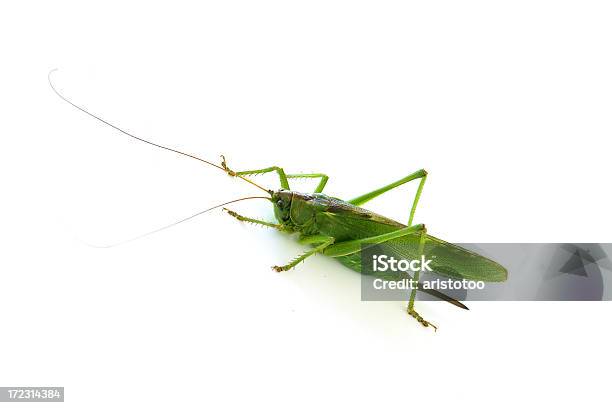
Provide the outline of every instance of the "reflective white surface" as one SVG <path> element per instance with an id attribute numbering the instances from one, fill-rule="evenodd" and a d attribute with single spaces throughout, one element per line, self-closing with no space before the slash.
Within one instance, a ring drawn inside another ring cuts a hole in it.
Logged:
<path id="1" fill-rule="evenodd" d="M 597 373 L 608 362 L 610 306 L 606 303 L 474 303 L 469 313 L 440 303 L 420 305 L 418 311 L 440 327 L 437 333 L 422 328 L 406 315 L 402 303 L 359 303 L 359 276 L 328 259 L 316 256 L 289 273 L 275 274 L 268 267 L 290 259 L 303 249 L 289 238 L 259 228 L 240 224 L 218 211 L 129 245 L 101 251 L 83 243 L 106 244 L 126 239 L 217 203 L 257 191 L 199 164 L 130 140 L 69 107 L 48 89 L 46 72 L 57 67 L 56 84 L 68 97 L 135 134 L 215 160 L 224 153 L 235 170 L 280 165 L 291 171 L 323 171 L 331 176 L 326 192 L 346 198 L 374 189 L 424 166 L 430 173 L 415 220 L 426 223 L 432 234 L 453 242 L 607 242 L 612 230 L 609 150 L 612 58 L 609 49 L 611 9 L 605 2 L 438 2 L 429 4 L 330 2 L 227 2 L 196 6 L 107 2 L 103 5 L 56 1 L 13 4 L 1 15 L 3 44 L 0 169 L 2 176 L 0 259 L 2 327 L 0 384 L 66 386 L 66 406 L 307 406 L 330 405 L 355 406 L 424 405 L 515 406 L 523 402 L 569 405 L 607 399 L 607 377 Z M 402 221 L 408 217 L 410 186 L 376 199 L 369 208 Z M 231 207 L 246 215 L 272 216 L 262 202 Z M 257 179 L 273 186 L 273 177 Z"/>

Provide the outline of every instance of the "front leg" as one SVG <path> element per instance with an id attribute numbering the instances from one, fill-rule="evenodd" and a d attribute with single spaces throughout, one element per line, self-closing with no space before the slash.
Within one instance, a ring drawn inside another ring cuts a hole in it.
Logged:
<path id="1" fill-rule="evenodd" d="M 258 225 L 262 225 L 267 227 L 274 228 L 280 231 L 284 231 L 285 230 L 284 226 L 280 224 L 276 224 L 260 220 L 247 217 L 240 215 L 233 211 L 226 208 L 223 208 L 229 215 L 241 221 L 250 223 Z"/>
<path id="2" fill-rule="evenodd" d="M 271 268 L 277 272 L 285 271 L 290 269 L 294 267 L 300 262 L 310 256 L 320 252 L 334 243 L 334 239 L 335 238 L 321 235 L 315 235 L 311 236 L 302 237 L 299 242 L 302 244 L 319 244 L 319 245 L 297 257 L 287 264 L 282 266 L 274 266 Z"/>

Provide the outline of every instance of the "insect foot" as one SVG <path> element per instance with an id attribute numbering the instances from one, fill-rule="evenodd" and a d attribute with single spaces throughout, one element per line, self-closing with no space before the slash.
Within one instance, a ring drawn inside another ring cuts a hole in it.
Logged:
<path id="1" fill-rule="evenodd" d="M 418 312 L 415 311 L 417 310 L 412 309 L 408 309 L 408 314 L 413 317 L 420 323 L 425 327 L 429 327 L 429 326 L 433 327 L 436 332 L 437 330 L 437 326 L 436 326 L 422 318 Z"/>
<path id="2" fill-rule="evenodd" d="M 223 210 L 224 211 L 225 211 L 230 215 L 235 218 L 236 218 L 241 221 L 241 216 L 235 212 L 231 210 L 224 207 Z"/>
<path id="3" fill-rule="evenodd" d="M 288 270 L 283 266 L 272 266 L 272 269 L 276 272 L 280 272 Z"/>
<path id="4" fill-rule="evenodd" d="M 222 159 L 221 165 L 225 171 L 229 176 L 235 177 L 236 175 L 236 173 L 227 166 L 226 160 L 224 155 L 221 155 L 221 159 Z"/>

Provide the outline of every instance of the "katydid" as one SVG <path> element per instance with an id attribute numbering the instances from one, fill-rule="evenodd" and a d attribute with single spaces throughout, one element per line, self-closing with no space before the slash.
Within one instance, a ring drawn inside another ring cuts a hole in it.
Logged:
<path id="1" fill-rule="evenodd" d="M 427 172 L 421 169 L 382 187 L 349 200 L 343 200 L 322 193 L 330 177 L 322 173 L 286 173 L 282 167 L 274 166 L 260 169 L 236 171 L 230 168 L 223 155 L 219 165 L 193 155 L 137 137 L 104 120 L 72 102 L 57 91 L 51 82 L 49 72 L 49 83 L 56 94 L 75 108 L 134 139 L 194 159 L 221 170 L 231 177 L 240 179 L 265 192 L 267 196 L 242 198 L 210 208 L 170 225 L 175 225 L 208 211 L 234 202 L 252 199 L 267 199 L 272 203 L 276 222 L 269 222 L 241 215 L 227 208 L 223 208 L 229 215 L 240 221 L 256 224 L 275 229 L 281 232 L 296 234 L 300 243 L 308 245 L 309 249 L 286 264 L 271 267 L 277 272 L 290 270 L 310 256 L 321 254 L 334 258 L 350 269 L 361 273 L 361 252 L 364 246 L 384 244 L 390 254 L 401 258 L 414 259 L 424 254 L 435 254 L 431 264 L 436 273 L 450 278 L 494 282 L 507 280 L 507 270 L 494 261 L 456 245 L 449 243 L 427 234 L 424 224 L 413 224 L 416 209 L 427 178 Z M 365 203 L 397 187 L 416 180 L 420 182 L 411 204 L 408 221 L 404 224 L 362 208 Z M 417 289 L 466 309 L 462 303 L 440 292 L 418 286 L 411 291 L 406 311 L 425 327 L 438 328 L 422 317 L 414 308 Z M 319 183 L 311 194 L 291 190 L 289 180 L 299 178 L 318 179 Z M 264 188 L 248 177 L 266 173 L 276 173 L 281 187 L 277 190 Z M 412 280 L 419 282 L 419 272 L 415 271 Z"/>

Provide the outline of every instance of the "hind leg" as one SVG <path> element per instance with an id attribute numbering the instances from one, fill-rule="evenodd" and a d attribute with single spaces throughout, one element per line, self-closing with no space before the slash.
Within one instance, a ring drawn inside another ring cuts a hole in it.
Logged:
<path id="1" fill-rule="evenodd" d="M 328 256 L 335 257 L 344 256 L 359 252 L 363 250 L 363 245 L 374 245 L 384 243 L 399 238 L 410 235 L 419 235 L 419 256 L 423 254 L 424 245 L 427 231 L 423 223 L 418 225 L 407 227 L 388 233 L 361 239 L 342 242 L 331 245 L 323 250 L 323 254 Z M 436 326 L 421 317 L 419 313 L 414 308 L 417 288 L 413 288 L 411 293 L 407 309 L 409 315 L 413 317 L 425 327 L 432 327 L 437 330 Z M 413 281 L 418 283 L 419 277 L 419 271 L 417 270 L 412 278 Z"/>
<path id="2" fill-rule="evenodd" d="M 432 326 L 436 332 L 438 327 L 434 325 L 421 317 L 419 313 L 414 309 L 414 304 L 415 302 L 417 289 L 415 287 L 411 292 L 408 304 L 407 309 L 408 314 L 416 319 L 420 323 L 425 327 Z M 423 253 L 426 235 L 426 229 L 422 229 L 421 233 L 419 245 L 419 255 L 420 257 Z M 414 273 L 413 280 L 418 283 L 420 271 L 417 269 Z"/>
<path id="3" fill-rule="evenodd" d="M 397 181 L 385 186 L 355 198 L 348 202 L 354 205 L 359 206 L 382 194 L 411 181 L 417 179 L 421 180 L 414 198 L 407 225 L 411 226 L 412 224 L 417 205 L 421 195 L 427 176 L 427 173 L 423 168 Z"/>

